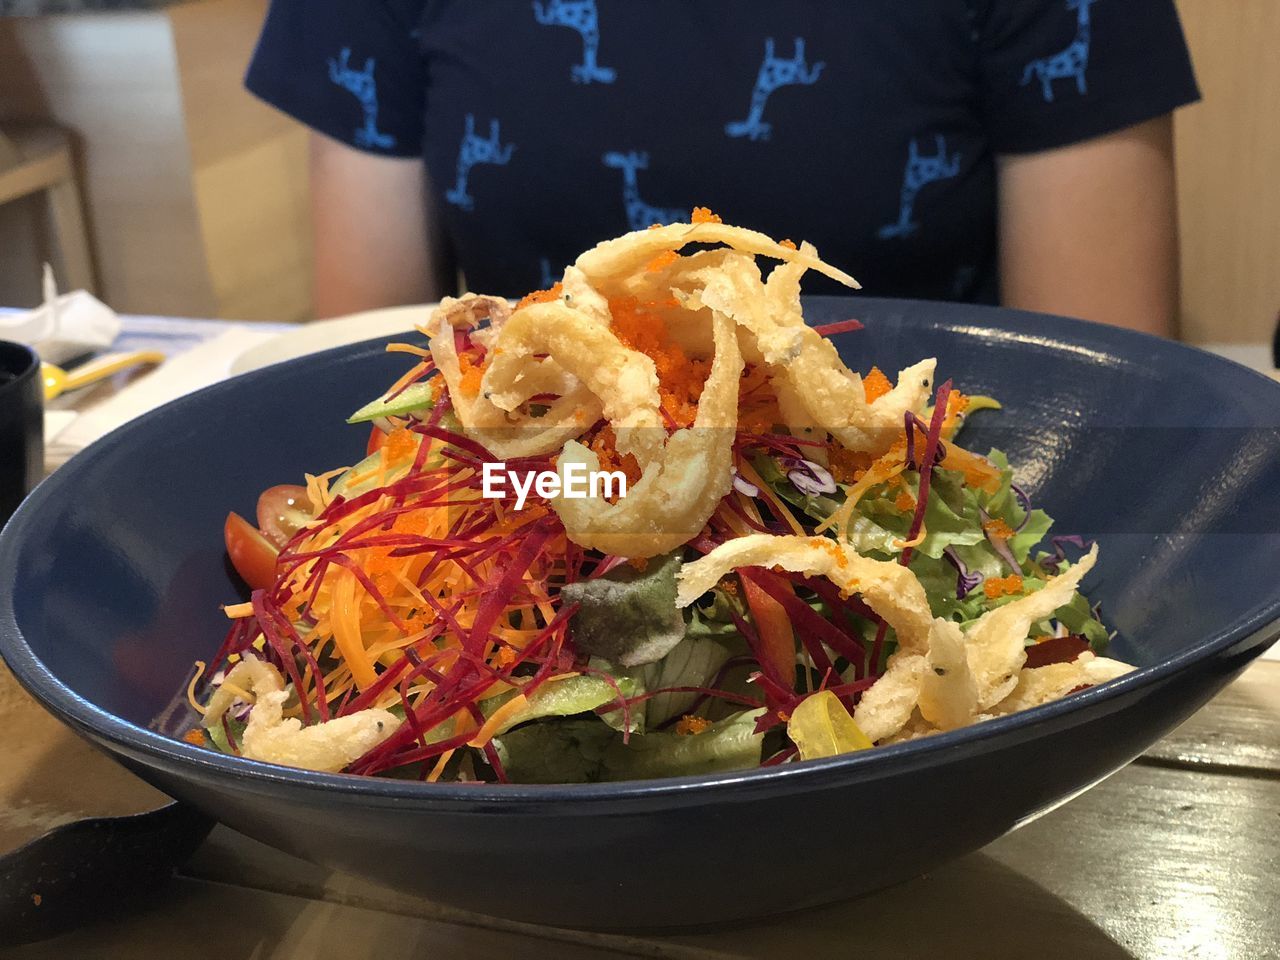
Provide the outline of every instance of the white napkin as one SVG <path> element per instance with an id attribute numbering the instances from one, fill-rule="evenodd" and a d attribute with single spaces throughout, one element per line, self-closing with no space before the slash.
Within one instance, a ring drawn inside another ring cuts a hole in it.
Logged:
<path id="1" fill-rule="evenodd" d="M 46 446 L 46 469 L 51 470 L 94 441 L 123 424 L 163 404 L 189 393 L 227 378 L 233 361 L 245 351 L 279 335 L 276 330 L 256 330 L 246 326 L 233 326 L 214 338 L 168 360 L 154 371 L 140 378 L 110 398 L 82 413 L 70 424 L 56 434 Z"/>
<path id="2" fill-rule="evenodd" d="M 35 348 L 43 361 L 60 364 L 86 353 L 108 347 L 119 335 L 121 324 L 115 312 L 84 290 L 58 296 L 51 268 L 46 263 L 43 277 L 44 304 L 33 310 L 0 316 L 0 338 L 25 344 Z"/>

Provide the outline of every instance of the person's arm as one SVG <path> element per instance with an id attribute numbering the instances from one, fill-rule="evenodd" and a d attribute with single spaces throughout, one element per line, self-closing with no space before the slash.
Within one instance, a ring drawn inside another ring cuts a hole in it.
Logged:
<path id="1" fill-rule="evenodd" d="M 1007 306 L 1096 320 L 1168 336 L 1176 330 L 1179 287 L 1177 217 L 1171 117 L 1166 116 L 1105 136 L 1041 153 L 1004 156 L 999 161 L 999 218 L 1002 300 Z"/>
<path id="2" fill-rule="evenodd" d="M 421 159 L 381 156 L 357 150 L 313 131 L 310 145 L 311 205 L 314 252 L 314 309 L 318 318 L 383 307 L 432 301 L 451 291 L 439 242 L 428 229 L 430 214 Z"/>

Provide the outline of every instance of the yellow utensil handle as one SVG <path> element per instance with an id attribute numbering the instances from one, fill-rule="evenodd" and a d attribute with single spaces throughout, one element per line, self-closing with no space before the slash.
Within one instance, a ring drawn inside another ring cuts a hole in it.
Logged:
<path id="1" fill-rule="evenodd" d="M 62 387 L 64 391 L 77 389 L 126 369 L 143 364 L 161 364 L 166 358 L 165 354 L 155 351 L 133 351 L 135 352 L 107 354 L 90 361 L 68 372 L 66 379 Z"/>

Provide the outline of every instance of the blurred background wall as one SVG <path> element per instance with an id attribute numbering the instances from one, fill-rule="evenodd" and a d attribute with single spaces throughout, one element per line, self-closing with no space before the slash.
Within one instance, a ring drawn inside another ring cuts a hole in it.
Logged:
<path id="1" fill-rule="evenodd" d="M 240 82 L 266 8 L 266 0 L 194 0 L 146 9 L 25 17 L 0 17 L 0 118 L 48 118 L 74 134 L 85 211 L 102 299 L 121 312 L 280 320 L 302 319 L 310 315 L 306 151 L 305 132 L 244 92 Z M 19 306 L 37 301 L 41 240 L 47 233 L 40 202 L 36 199 L 0 206 L 0 303 Z"/>
<path id="2" fill-rule="evenodd" d="M 249 319 L 299 320 L 310 315 L 305 133 L 252 98 L 239 85 L 267 0 L 190 0 L 142 10 L 0 18 L 0 118 L 36 117 L 52 119 L 73 131 L 101 297 L 120 311 Z M 1183 257 L 1183 335 L 1192 342 L 1269 340 L 1280 308 L 1280 56 L 1280 0 L 1178 0 L 1207 101 L 1180 113 L 1177 124 Z M 21 201 L 0 207 L 0 304 L 30 304 L 37 298 L 41 204 Z M 78 0 L 7 0 L 31 10 Z M 114 6 L 145 5 L 145 0 L 114 0 Z"/>

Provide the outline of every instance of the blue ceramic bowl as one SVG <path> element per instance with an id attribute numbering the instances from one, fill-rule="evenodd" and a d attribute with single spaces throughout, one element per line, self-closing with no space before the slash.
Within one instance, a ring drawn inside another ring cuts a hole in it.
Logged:
<path id="1" fill-rule="evenodd" d="M 839 338 L 847 361 L 892 370 L 929 354 L 966 392 L 996 394 L 1006 407 L 969 428 L 967 446 L 1005 448 L 1033 497 L 1059 519 L 1059 530 L 1099 538 L 1102 558 L 1087 587 L 1118 634 L 1113 651 L 1143 668 L 1119 681 L 1034 710 L 935 737 L 864 753 L 764 770 L 675 780 L 580 786 L 437 785 L 313 773 L 214 754 L 156 732 L 195 660 L 213 652 L 225 629 L 219 605 L 238 594 L 223 558 L 221 527 L 227 509 L 249 513 L 261 488 L 358 458 L 367 434 L 343 420 L 404 367 L 373 342 L 265 369 L 204 390 L 131 423 L 80 455 L 36 490 L 0 536 L 0 650 L 18 677 L 49 709 L 147 780 L 248 835 L 308 859 L 466 908 L 527 920 L 596 927 L 675 926 L 755 917 L 835 900 L 894 883 L 978 847 L 1070 798 L 1124 765 L 1207 701 L 1280 633 L 1280 384 L 1193 349 L 1101 326 L 1009 311 L 907 302 L 814 299 L 808 306 L 811 323 L 860 316 L 868 329 Z"/>

